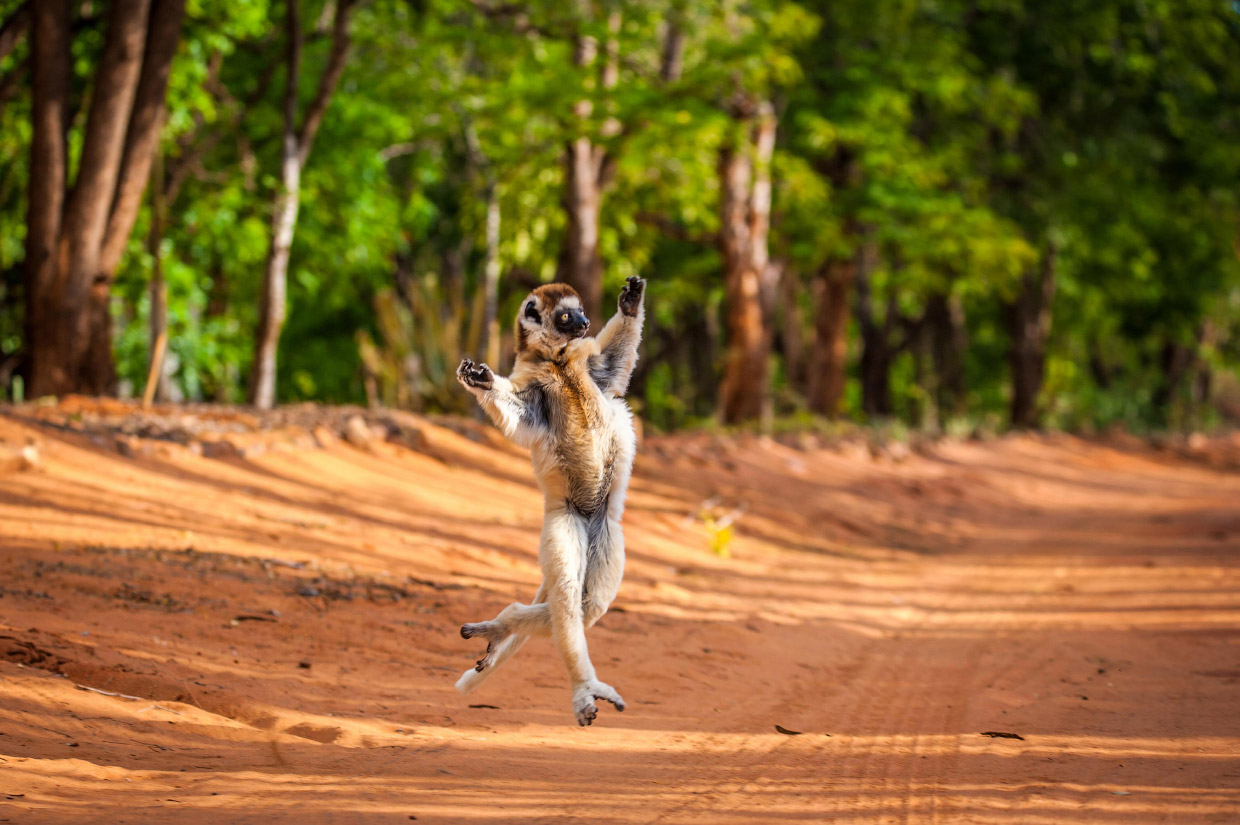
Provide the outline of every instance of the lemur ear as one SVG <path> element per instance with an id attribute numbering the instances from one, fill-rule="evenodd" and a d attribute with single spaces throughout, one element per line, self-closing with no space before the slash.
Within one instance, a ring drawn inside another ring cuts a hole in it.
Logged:
<path id="1" fill-rule="evenodd" d="M 530 300 L 525 306 L 524 311 L 524 316 L 537 322 L 541 322 L 541 318 L 536 308 L 534 300 Z"/>

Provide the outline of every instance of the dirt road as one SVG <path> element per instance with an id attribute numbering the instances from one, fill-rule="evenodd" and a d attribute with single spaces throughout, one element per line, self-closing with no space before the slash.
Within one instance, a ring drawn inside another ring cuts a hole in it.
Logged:
<path id="1" fill-rule="evenodd" d="M 1240 823 L 1240 477 L 1153 453 L 1054 437 L 940 444 L 898 460 L 864 450 L 687 435 L 645 442 L 625 521 L 630 563 L 619 601 L 589 637 L 599 676 L 619 688 L 630 707 L 621 715 L 604 706 L 593 728 L 575 726 L 562 669 L 546 643 L 532 643 L 480 692 L 464 700 L 451 685 L 480 651 L 456 630 L 535 590 L 539 499 L 521 453 L 428 425 L 416 451 L 392 443 L 287 444 L 228 457 L 201 457 L 174 445 L 146 449 L 85 432 L 34 424 L 22 416 L 0 417 L 0 439 L 12 449 L 32 441 L 38 456 L 0 471 L 0 821 L 19 823 L 338 823 L 425 822 L 758 823 L 762 822 Z M 698 510 L 712 497 L 720 512 L 741 510 L 729 559 L 714 555 Z"/>

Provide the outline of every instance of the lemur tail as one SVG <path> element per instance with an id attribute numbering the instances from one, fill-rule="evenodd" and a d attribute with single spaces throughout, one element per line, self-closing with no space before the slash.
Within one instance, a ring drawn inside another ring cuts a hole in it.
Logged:
<path id="1" fill-rule="evenodd" d="M 488 656 L 487 666 L 482 671 L 472 668 L 464 672 L 455 685 L 456 689 L 463 694 L 468 694 L 480 687 L 496 669 L 519 650 L 528 639 L 527 635 L 513 633 L 497 645 Z"/>

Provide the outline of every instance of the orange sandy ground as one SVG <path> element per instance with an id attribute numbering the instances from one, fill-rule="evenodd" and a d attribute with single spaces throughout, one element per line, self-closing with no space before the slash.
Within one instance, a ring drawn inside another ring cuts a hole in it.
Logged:
<path id="1" fill-rule="evenodd" d="M 456 630 L 534 592 L 540 503 L 524 455 L 435 429 L 433 457 L 388 444 L 279 451 L 253 458 L 123 458 L 78 436 L 0 417 L 0 439 L 11 445 L 37 439 L 39 466 L 0 475 L 0 822 L 338 823 L 429 822 L 753 823 L 757 822 L 1240 823 L 1240 477 L 1145 452 L 1056 437 L 941 444 L 898 463 L 850 451 L 693 435 L 646 441 L 625 516 L 630 564 L 616 608 L 589 634 L 594 663 L 630 704 L 623 715 L 604 705 L 593 728 L 574 725 L 564 673 L 548 642 L 535 641 L 478 693 L 463 699 L 451 685 L 481 651 Z M 696 512 L 708 497 L 744 507 L 730 559 L 714 556 Z M 983 730 L 1019 733 L 1024 740 L 982 737 Z"/>

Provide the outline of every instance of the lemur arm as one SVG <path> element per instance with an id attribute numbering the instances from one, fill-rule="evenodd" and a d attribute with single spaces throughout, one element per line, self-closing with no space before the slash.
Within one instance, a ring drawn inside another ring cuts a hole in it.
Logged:
<path id="1" fill-rule="evenodd" d="M 533 382 L 521 388 L 508 378 L 494 375 L 488 366 L 464 359 L 457 371 L 458 379 L 476 398 L 480 406 L 509 439 L 520 446 L 529 447 L 548 433 L 545 397 L 541 387 Z"/>
<path id="2" fill-rule="evenodd" d="M 645 282 L 641 278 L 630 277 L 621 292 L 618 300 L 619 310 L 608 322 L 597 336 L 596 341 L 599 352 L 589 358 L 589 370 L 592 378 L 606 396 L 623 397 L 627 390 L 632 373 L 636 364 L 644 319 L 644 306 L 643 302 Z"/>

